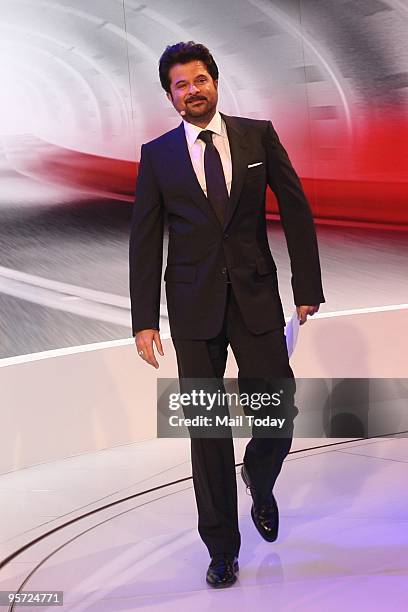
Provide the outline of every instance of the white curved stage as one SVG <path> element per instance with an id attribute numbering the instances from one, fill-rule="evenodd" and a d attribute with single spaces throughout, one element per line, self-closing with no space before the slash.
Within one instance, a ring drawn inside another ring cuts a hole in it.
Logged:
<path id="1" fill-rule="evenodd" d="M 408 452 L 407 440 L 398 438 L 350 442 L 289 454 L 275 488 L 281 515 L 281 528 L 278 540 L 271 544 L 262 540 L 253 526 L 250 514 L 251 500 L 238 476 L 240 527 L 242 538 L 239 579 L 234 587 L 220 592 L 207 587 L 204 578 L 209 559 L 196 531 L 196 510 L 185 441 L 149 441 L 66 460 L 52 465 L 23 470 L 17 479 L 3 480 L 3 486 L 15 487 L 15 502 L 30 498 L 27 487 L 48 486 L 53 492 L 30 496 L 38 501 L 31 508 L 44 513 L 68 512 L 58 517 L 42 517 L 43 524 L 13 539 L 15 546 L 93 510 L 92 514 L 53 533 L 15 558 L 0 571 L 0 589 L 65 590 L 63 611 L 113 612 L 137 610 L 222 609 L 255 610 L 273 610 L 339 611 L 368 609 L 401 611 L 406 609 L 406 576 L 408 564 L 407 491 L 405 486 Z M 130 495 L 134 497 L 103 510 L 97 510 L 102 506 Z M 164 483 L 164 487 L 138 496 L 142 492 Z"/>
<path id="2" fill-rule="evenodd" d="M 62 349 L 0 360 L 0 386 L 2 394 L 2 427 L 0 431 L 0 474 L 39 463 L 156 437 L 156 396 L 157 378 L 175 378 L 177 373 L 175 353 L 170 338 L 164 340 L 164 357 L 157 356 L 160 366 L 157 371 L 140 359 L 135 350 L 134 339 L 130 339 Z M 408 304 L 368 308 L 313 315 L 300 329 L 298 340 L 291 362 L 296 378 L 405 378 L 408 370 L 405 345 L 401 340 L 408 325 Z M 238 374 L 235 360 L 230 350 L 225 374 L 225 378 L 234 378 Z"/>
<path id="3" fill-rule="evenodd" d="M 2 405 L 0 500 L 0 590 L 64 590 L 64 611 L 118 612 L 123 610 L 222 609 L 271 609 L 293 611 L 341 611 L 347 609 L 405 610 L 408 563 L 408 494 L 405 486 L 408 446 L 403 434 L 363 440 L 295 439 L 275 488 L 281 516 L 279 539 L 273 545 L 261 540 L 250 518 L 251 501 L 238 474 L 246 439 L 235 439 L 241 537 L 239 582 L 229 590 L 215 591 L 204 583 L 209 557 L 196 529 L 196 508 L 191 479 L 190 439 L 155 439 L 155 396 L 157 376 L 173 378 L 177 369 L 170 339 L 165 340 L 165 355 L 157 372 L 138 359 L 132 339 L 101 346 L 91 346 L 2 360 L 0 370 Z M 297 377 L 406 377 L 405 348 L 399 340 L 407 324 L 407 307 L 401 306 L 317 315 L 300 329 L 300 337 L 291 363 Z M 226 376 L 235 377 L 235 361 L 230 357 Z"/>

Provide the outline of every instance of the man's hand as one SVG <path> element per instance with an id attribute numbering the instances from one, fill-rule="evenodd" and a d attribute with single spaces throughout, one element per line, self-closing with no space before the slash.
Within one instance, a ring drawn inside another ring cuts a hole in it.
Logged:
<path id="1" fill-rule="evenodd" d="M 158 369 L 159 365 L 156 359 L 153 347 L 153 341 L 160 355 L 164 356 L 164 352 L 162 346 L 159 331 L 154 329 L 148 329 L 144 330 L 141 330 L 135 334 L 135 340 L 136 346 L 139 356 L 148 363 Z"/>
<path id="2" fill-rule="evenodd" d="M 306 322 L 307 318 L 308 315 L 313 316 L 313 314 L 317 312 L 319 310 L 320 304 L 316 304 L 318 305 L 306 305 L 296 306 L 297 314 L 300 321 L 300 325 L 304 324 Z"/>

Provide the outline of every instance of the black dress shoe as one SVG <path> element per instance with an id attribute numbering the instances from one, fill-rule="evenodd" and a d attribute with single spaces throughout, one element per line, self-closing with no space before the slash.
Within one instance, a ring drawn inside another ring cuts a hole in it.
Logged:
<path id="1" fill-rule="evenodd" d="M 237 579 L 236 575 L 239 571 L 238 558 L 233 555 L 220 553 L 213 556 L 206 575 L 206 582 L 214 588 L 221 588 L 233 585 Z"/>
<path id="2" fill-rule="evenodd" d="M 256 502 L 254 501 L 251 508 L 251 515 L 256 528 L 260 534 L 266 541 L 271 542 L 275 541 L 278 537 L 279 523 L 279 513 L 277 503 L 272 492 L 266 501 L 254 503 Z M 257 499 L 256 492 L 251 488 L 251 484 L 248 473 L 244 465 L 242 465 L 241 472 L 242 479 L 251 493 L 253 500 Z"/>

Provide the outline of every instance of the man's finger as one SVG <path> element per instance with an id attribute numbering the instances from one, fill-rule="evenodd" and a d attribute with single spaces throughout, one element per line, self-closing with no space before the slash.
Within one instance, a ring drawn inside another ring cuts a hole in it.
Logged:
<path id="1" fill-rule="evenodd" d="M 145 352 L 145 359 L 149 364 L 153 366 L 157 369 L 159 366 L 157 360 L 156 360 L 153 348 L 153 343 L 146 345 L 144 350 Z"/>
<path id="2" fill-rule="evenodd" d="M 158 333 L 154 335 L 154 341 L 156 345 L 158 351 L 160 355 L 164 356 L 164 353 L 161 341 L 160 334 Z"/>
<path id="3" fill-rule="evenodd" d="M 145 355 L 144 344 L 141 343 L 140 340 L 135 340 L 136 348 L 137 351 L 139 356 L 143 359 Z"/>
<path id="4" fill-rule="evenodd" d="M 159 367 L 156 359 L 154 353 L 153 348 L 152 341 L 142 341 L 137 343 L 137 347 L 138 353 L 143 360 L 157 368 Z"/>
<path id="5" fill-rule="evenodd" d="M 298 313 L 299 324 L 302 325 L 306 322 L 307 322 L 307 316 L 313 316 L 319 309 L 319 305 L 313 305 L 309 306 L 301 306 L 297 307 Z"/>
<path id="6" fill-rule="evenodd" d="M 305 323 L 306 322 L 306 318 L 307 316 L 305 311 L 303 307 L 298 307 L 297 311 L 298 313 L 299 324 L 301 325 Z"/>
<path id="7" fill-rule="evenodd" d="M 159 366 L 159 365 L 154 354 L 153 349 L 151 351 L 147 350 L 147 354 L 145 360 L 146 361 L 155 368 L 157 369 Z"/>

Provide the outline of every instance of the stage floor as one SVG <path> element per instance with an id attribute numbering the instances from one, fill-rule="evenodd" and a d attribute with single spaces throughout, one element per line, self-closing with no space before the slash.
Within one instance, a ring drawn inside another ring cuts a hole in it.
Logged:
<path id="1" fill-rule="evenodd" d="M 15 554 L 0 570 L 0 590 L 63 590 L 64 596 L 63 611 L 114 612 L 137 610 L 262 610 L 343 612 L 370 609 L 377 611 L 406 611 L 408 559 L 408 493 L 405 485 L 408 459 L 408 442 L 401 434 L 394 437 L 352 441 L 337 440 L 295 439 L 274 489 L 280 510 L 280 532 L 277 542 L 268 543 L 261 539 L 250 517 L 251 498 L 247 494 L 239 473 L 246 439 L 235 439 L 241 541 L 239 581 L 231 588 L 216 591 L 205 584 L 205 574 L 209 561 L 208 553 L 197 532 L 196 508 L 191 476 L 189 439 L 154 439 L 33 467 L 0 476 L 0 559 Z"/>

